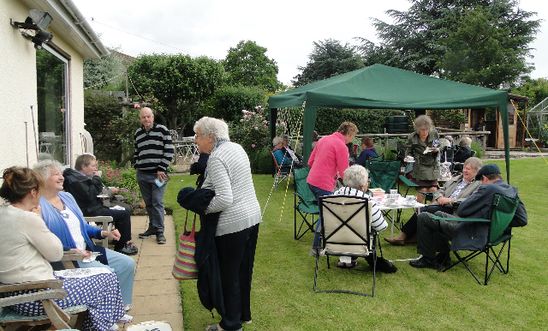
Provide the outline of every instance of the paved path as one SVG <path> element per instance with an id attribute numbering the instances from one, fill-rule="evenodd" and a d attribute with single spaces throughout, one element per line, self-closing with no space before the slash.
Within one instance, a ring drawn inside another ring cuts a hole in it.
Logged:
<path id="1" fill-rule="evenodd" d="M 132 233 L 133 241 L 139 249 L 139 253 L 135 256 L 137 263 L 137 268 L 135 278 L 133 300 L 133 308 L 129 313 L 134 316 L 133 325 L 145 321 L 168 321 L 174 331 L 183 330 L 183 322 L 181 302 L 179 287 L 179 282 L 174 279 L 171 274 L 176 249 L 176 245 L 174 225 L 171 216 L 165 216 L 165 235 L 168 242 L 164 245 L 157 245 L 155 236 L 145 239 L 139 239 L 137 234 L 146 231 L 148 220 L 146 216 L 132 216 Z"/>

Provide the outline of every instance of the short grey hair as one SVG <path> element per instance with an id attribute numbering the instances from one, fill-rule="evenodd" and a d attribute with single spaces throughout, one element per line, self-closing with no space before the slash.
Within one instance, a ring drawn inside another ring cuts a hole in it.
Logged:
<path id="1" fill-rule="evenodd" d="M 466 136 L 465 136 L 460 139 L 459 144 L 460 147 L 470 147 L 472 142 L 472 139 L 470 137 Z"/>
<path id="2" fill-rule="evenodd" d="M 282 137 L 276 136 L 277 137 L 273 138 L 272 142 L 273 146 L 277 146 L 279 144 L 283 142 L 283 138 Z"/>
<path id="3" fill-rule="evenodd" d="M 56 160 L 51 159 L 48 159 L 40 161 L 38 163 L 34 165 L 33 170 L 39 173 L 46 182 L 49 177 L 50 177 L 52 168 L 53 169 L 58 170 L 62 173 L 64 169 L 64 167 L 61 163 Z"/>
<path id="4" fill-rule="evenodd" d="M 230 141 L 228 125 L 223 120 L 215 118 L 209 117 L 203 117 L 195 123 L 193 129 L 195 133 L 198 129 L 203 135 L 212 136 L 215 141 L 218 142 L 223 140 L 226 141 Z"/>
<path id="5" fill-rule="evenodd" d="M 469 157 L 464 163 L 463 167 L 464 166 L 468 165 L 473 168 L 477 171 L 481 168 L 483 164 L 481 160 L 479 158 L 475 157 Z"/>
<path id="6" fill-rule="evenodd" d="M 364 188 L 368 182 L 368 171 L 363 166 L 355 164 L 351 166 L 345 170 L 343 180 L 345 186 L 360 190 Z"/>
<path id="7" fill-rule="evenodd" d="M 429 116 L 425 115 L 421 115 L 417 117 L 414 122 L 414 128 L 417 130 L 424 127 L 428 128 L 429 130 L 433 127 L 433 123 L 431 118 Z"/>

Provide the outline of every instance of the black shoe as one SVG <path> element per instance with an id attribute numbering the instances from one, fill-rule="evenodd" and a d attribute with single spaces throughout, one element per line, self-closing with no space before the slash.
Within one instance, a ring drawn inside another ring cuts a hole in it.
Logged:
<path id="1" fill-rule="evenodd" d="M 439 264 L 423 256 L 419 259 L 417 260 L 413 260 L 409 262 L 410 265 L 415 268 L 429 268 L 438 270 L 439 268 Z"/>
<path id="2" fill-rule="evenodd" d="M 438 265 L 440 270 L 444 270 L 448 268 L 452 263 L 449 253 L 440 253 L 436 256 L 435 260 Z"/>
<path id="3" fill-rule="evenodd" d="M 134 245 L 132 243 L 128 243 L 130 244 L 127 244 L 120 249 L 116 249 L 117 252 L 127 255 L 134 255 L 138 253 L 138 248 Z"/>
<path id="4" fill-rule="evenodd" d="M 149 228 L 143 233 L 138 234 L 138 236 L 140 239 L 144 239 L 157 234 L 157 230 L 153 228 Z"/>
<path id="5" fill-rule="evenodd" d="M 383 257 L 378 257 L 376 263 L 376 270 L 380 272 L 387 273 L 394 273 L 398 270 L 396 266 L 391 262 Z"/>
<path id="6" fill-rule="evenodd" d="M 163 233 L 157 233 L 156 236 L 156 240 L 158 244 L 166 244 L 166 239 Z"/>

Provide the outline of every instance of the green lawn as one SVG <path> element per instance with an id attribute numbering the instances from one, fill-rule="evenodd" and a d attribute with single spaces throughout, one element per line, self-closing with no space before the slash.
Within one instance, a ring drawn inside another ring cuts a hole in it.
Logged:
<path id="1" fill-rule="evenodd" d="M 529 214 L 529 225 L 523 228 L 516 228 L 513 233 L 510 273 L 506 276 L 495 272 L 488 286 L 479 286 L 461 265 L 443 274 L 432 270 L 414 269 L 405 262 L 396 262 L 399 271 L 394 274 L 378 274 L 375 298 L 340 294 L 315 294 L 312 290 L 314 266 L 314 259 L 308 255 L 313 235 L 308 234 L 299 241 L 293 240 L 293 202 L 292 187 L 285 191 L 285 185 L 272 193 L 261 226 L 256 258 L 252 294 L 253 323 L 245 327 L 246 330 L 434 330 L 442 329 L 477 330 L 513 329 L 526 330 L 545 329 L 548 308 L 548 262 L 545 236 L 548 230 L 548 194 L 548 165 L 543 159 L 513 160 L 511 164 L 512 184 L 518 187 Z M 365 261 L 361 260 L 356 270 L 345 270 L 337 268 L 325 269 L 325 257 L 321 266 L 320 286 L 332 283 L 338 286 L 364 291 L 370 291 L 372 277 Z M 185 281 L 181 283 L 185 330 L 199 330 L 219 320 L 202 307 L 197 296 L 196 281 Z M 186 212 L 176 204 L 176 194 L 180 188 L 194 183 L 195 176 L 173 176 L 166 197 L 166 204 L 174 209 L 174 218 L 179 231 Z M 270 193 L 273 179 L 266 175 L 256 175 L 254 179 L 258 198 L 263 208 Z M 390 259 L 406 258 L 416 256 L 416 248 L 411 246 L 395 247 L 383 245 L 384 256 Z M 389 235 L 389 229 L 381 235 Z M 503 162 L 495 162 L 502 166 Z"/>

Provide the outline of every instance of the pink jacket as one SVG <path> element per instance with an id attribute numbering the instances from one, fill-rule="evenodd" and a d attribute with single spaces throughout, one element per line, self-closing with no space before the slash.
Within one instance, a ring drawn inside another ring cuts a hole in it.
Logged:
<path id="1" fill-rule="evenodd" d="M 321 138 L 316 144 L 309 158 L 308 163 L 310 170 L 307 180 L 309 184 L 324 190 L 334 192 L 337 177 L 342 177 L 349 164 L 349 154 L 347 146 L 345 144 L 345 136 L 338 132 L 336 132 L 328 136 Z"/>

